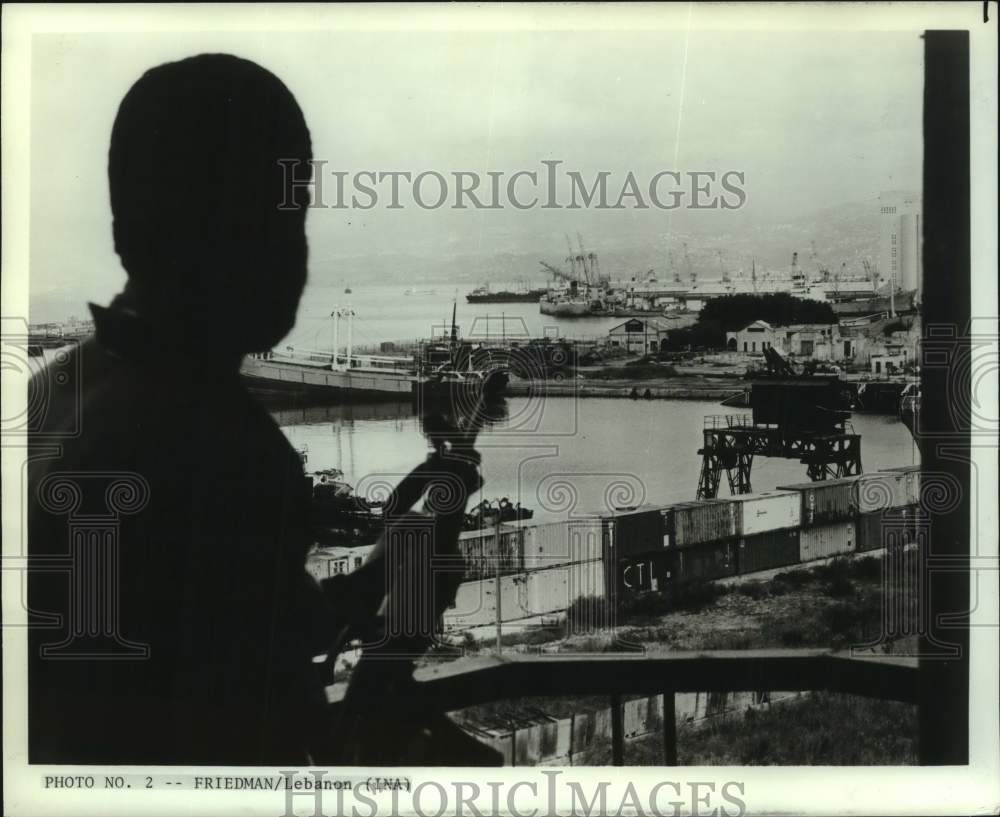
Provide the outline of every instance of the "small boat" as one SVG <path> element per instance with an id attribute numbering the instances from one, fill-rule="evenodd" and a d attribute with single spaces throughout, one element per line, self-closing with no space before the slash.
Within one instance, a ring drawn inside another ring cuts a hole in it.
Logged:
<path id="1" fill-rule="evenodd" d="M 508 370 L 499 367 L 487 369 L 475 369 L 461 372 L 450 363 L 446 363 L 428 371 L 418 379 L 417 386 L 425 396 L 445 398 L 465 397 L 474 399 L 481 395 L 488 399 L 500 397 L 504 392 L 509 382 Z"/>
<path id="2" fill-rule="evenodd" d="M 485 499 L 464 516 L 463 530 L 467 531 L 489 529 L 499 523 L 503 523 L 527 520 L 533 518 L 533 510 L 522 507 L 520 503 L 513 504 L 508 497 L 503 497 L 495 504 Z"/>
<path id="3" fill-rule="evenodd" d="M 346 287 L 344 291 L 345 294 L 352 294 L 352 290 L 350 287 Z"/>
<path id="4" fill-rule="evenodd" d="M 355 494 L 352 486 L 344 480 L 344 474 L 340 469 L 330 468 L 314 471 L 306 476 L 311 482 L 311 521 L 313 528 L 328 534 L 338 532 L 359 536 L 379 530 L 383 523 L 383 508 L 381 502 L 369 500 Z"/>

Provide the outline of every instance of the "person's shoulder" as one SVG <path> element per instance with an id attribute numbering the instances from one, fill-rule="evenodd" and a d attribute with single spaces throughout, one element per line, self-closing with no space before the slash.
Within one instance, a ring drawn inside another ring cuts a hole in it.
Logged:
<path id="1" fill-rule="evenodd" d="M 263 447 L 272 458 L 279 459 L 284 463 L 285 467 L 299 473 L 303 472 L 301 456 L 291 444 L 269 411 L 253 395 L 241 388 L 241 401 L 243 409 L 247 414 L 256 432 L 258 444 Z"/>
<path id="2" fill-rule="evenodd" d="M 46 357 L 33 372 L 28 384 L 28 437 L 71 439 L 81 435 L 84 427 L 107 416 L 108 410 L 125 409 L 131 380 L 121 364 L 110 357 L 93 336 L 83 341 L 58 349 Z"/>

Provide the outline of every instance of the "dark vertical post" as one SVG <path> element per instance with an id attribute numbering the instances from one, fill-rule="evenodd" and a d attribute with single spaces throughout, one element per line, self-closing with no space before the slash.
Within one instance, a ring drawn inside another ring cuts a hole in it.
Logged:
<path id="1" fill-rule="evenodd" d="M 624 766 L 624 739 L 623 706 L 622 696 L 616 693 L 611 696 L 612 753 L 612 766 Z"/>
<path id="2" fill-rule="evenodd" d="M 677 754 L 677 735 L 676 722 L 675 695 L 673 691 L 663 692 L 662 699 L 663 758 L 663 766 L 674 766 L 678 765 Z"/>
<path id="3" fill-rule="evenodd" d="M 502 655 L 502 632 L 501 573 L 500 553 L 501 531 L 501 525 L 498 500 L 498 510 L 495 527 L 495 543 L 494 550 L 496 567 L 495 568 L 495 607 L 496 619 L 495 623 L 496 627 L 496 652 L 498 656 Z"/>
<path id="4" fill-rule="evenodd" d="M 949 475 L 961 489 L 954 506 L 932 516 L 930 544 L 921 554 L 929 597 L 928 625 L 921 637 L 920 696 L 920 763 L 960 765 L 968 763 L 969 621 L 959 618 L 941 628 L 940 615 L 964 616 L 969 609 L 970 489 L 969 443 L 971 395 L 958 392 L 970 388 L 969 329 L 971 302 L 970 223 L 969 37 L 967 31 L 925 31 L 923 233 L 923 346 L 921 364 L 921 443 L 923 470 Z M 951 570 L 944 572 L 933 567 L 946 560 Z"/>

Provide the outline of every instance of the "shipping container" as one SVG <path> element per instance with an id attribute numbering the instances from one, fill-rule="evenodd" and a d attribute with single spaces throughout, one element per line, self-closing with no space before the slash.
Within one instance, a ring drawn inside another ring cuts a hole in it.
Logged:
<path id="1" fill-rule="evenodd" d="M 735 575 L 737 570 L 736 549 L 732 541 L 724 541 L 696 545 L 685 548 L 681 548 L 676 551 L 676 560 L 677 568 L 673 577 L 675 581 L 710 580 Z"/>
<path id="2" fill-rule="evenodd" d="M 800 548 L 800 561 L 804 563 L 812 561 L 850 553 L 856 550 L 856 525 L 852 522 L 842 522 L 830 525 L 818 526 L 802 529 L 799 536 Z"/>
<path id="3" fill-rule="evenodd" d="M 611 560 L 617 560 L 662 549 L 667 546 L 666 527 L 666 518 L 672 506 L 656 505 L 645 505 L 637 508 L 622 509 L 604 516 L 604 525 L 605 547 Z"/>
<path id="4" fill-rule="evenodd" d="M 888 472 L 897 472 L 903 474 L 905 501 L 906 505 L 921 505 L 921 473 L 922 469 L 920 465 L 911 465 L 882 469 Z"/>
<path id="5" fill-rule="evenodd" d="M 929 523 L 919 506 L 911 505 L 902 508 L 871 512 L 859 515 L 856 525 L 856 542 L 858 551 L 871 551 L 885 547 L 889 548 L 902 547 L 919 541 L 922 533 L 925 543 Z"/>
<path id="6" fill-rule="evenodd" d="M 741 538 L 738 545 L 737 566 L 739 574 L 747 574 L 795 564 L 799 561 L 799 528 L 776 530 Z"/>
<path id="7" fill-rule="evenodd" d="M 491 577 L 495 575 L 498 568 L 502 574 L 521 571 L 524 566 L 520 531 L 501 526 L 500 531 L 500 549 L 498 554 L 496 529 L 488 529 L 462 532 L 459 536 L 458 549 L 465 563 L 465 576 L 467 580 Z"/>
<path id="8" fill-rule="evenodd" d="M 521 617 L 563 612 L 573 604 L 577 599 L 585 597 L 604 597 L 605 580 L 604 563 L 598 559 L 592 561 L 572 563 L 539 570 L 529 571 L 523 574 L 526 590 L 526 603 L 522 604 Z"/>
<path id="9" fill-rule="evenodd" d="M 907 478 L 904 473 L 897 471 L 881 471 L 859 476 L 856 493 L 858 512 L 863 513 L 902 507 L 911 504 L 907 498 Z M 909 482 L 912 486 L 912 476 Z"/>
<path id="10" fill-rule="evenodd" d="M 464 582 L 460 584 L 453 604 L 443 615 L 443 625 L 445 630 L 462 629 L 496 623 L 495 581 L 486 580 Z M 512 587 L 511 577 L 501 577 L 502 588 Z"/>
<path id="11" fill-rule="evenodd" d="M 559 522 L 537 523 L 528 520 L 506 523 L 502 527 L 519 534 L 522 563 L 525 570 L 544 568 L 563 563 L 600 559 L 604 557 L 603 519 L 595 515 L 590 517 L 581 517 Z"/>
<path id="12" fill-rule="evenodd" d="M 605 564 L 602 560 L 589 560 L 591 561 L 571 563 L 561 567 L 551 568 L 553 570 L 565 570 L 567 574 L 568 604 L 581 597 L 593 597 L 602 598 L 607 596 L 607 580 Z"/>
<path id="13" fill-rule="evenodd" d="M 666 508 L 664 533 L 666 547 L 683 547 L 722 540 L 729 540 L 737 536 L 737 509 L 731 502 L 721 499 L 708 499 L 675 504 Z"/>
<path id="14" fill-rule="evenodd" d="M 751 494 L 734 496 L 723 500 L 733 504 L 735 508 L 737 527 L 736 531 L 739 536 L 750 536 L 760 533 L 801 526 L 801 497 L 797 491 L 782 491 L 776 490 Z"/>
<path id="15" fill-rule="evenodd" d="M 623 596 L 639 592 L 661 592 L 665 590 L 675 568 L 675 557 L 673 553 L 655 552 L 649 554 L 627 557 L 618 561 L 618 593 Z"/>
<path id="16" fill-rule="evenodd" d="M 801 498 L 800 516 L 802 526 L 819 525 L 852 520 L 857 513 L 856 492 L 857 477 L 846 478 L 777 486 L 779 490 L 789 490 L 798 492 Z"/>

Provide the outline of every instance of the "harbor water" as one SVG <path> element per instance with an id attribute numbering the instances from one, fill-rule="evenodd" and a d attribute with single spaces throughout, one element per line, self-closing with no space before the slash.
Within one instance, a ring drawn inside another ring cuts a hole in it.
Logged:
<path id="1" fill-rule="evenodd" d="M 296 327 L 284 342 L 306 348 L 330 349 L 333 342 L 333 325 L 330 316 L 333 309 L 350 307 L 354 313 L 352 332 L 354 346 L 373 347 L 384 341 L 403 342 L 449 333 L 453 303 L 457 305 L 456 323 L 462 336 L 519 338 L 553 336 L 580 339 L 604 337 L 610 328 L 623 322 L 624 318 L 601 317 L 565 319 L 540 314 L 538 303 L 466 303 L 465 295 L 474 287 L 432 283 L 408 290 L 404 285 L 352 286 L 352 293 L 344 293 L 345 287 L 322 284 L 311 285 L 301 303 Z M 341 346 L 346 341 L 346 328 L 339 329 Z"/>
<path id="2" fill-rule="evenodd" d="M 511 398 L 506 399 L 506 417 L 480 433 L 478 448 L 482 455 L 483 491 L 469 502 L 504 497 L 534 510 L 536 521 L 555 521 L 623 506 L 694 500 L 700 471 L 703 417 L 727 412 L 715 402 L 676 400 L 634 401 L 625 399 Z M 309 469 L 339 467 L 360 494 L 377 497 L 425 457 L 429 449 L 410 403 L 285 409 L 272 412 L 291 444 L 307 451 Z M 920 462 L 908 430 L 894 416 L 855 414 L 851 421 L 855 433 L 862 435 L 862 462 L 865 472 Z M 796 460 L 754 458 L 751 485 L 755 492 L 807 481 L 806 467 Z M 719 496 L 729 495 L 724 475 Z"/>

